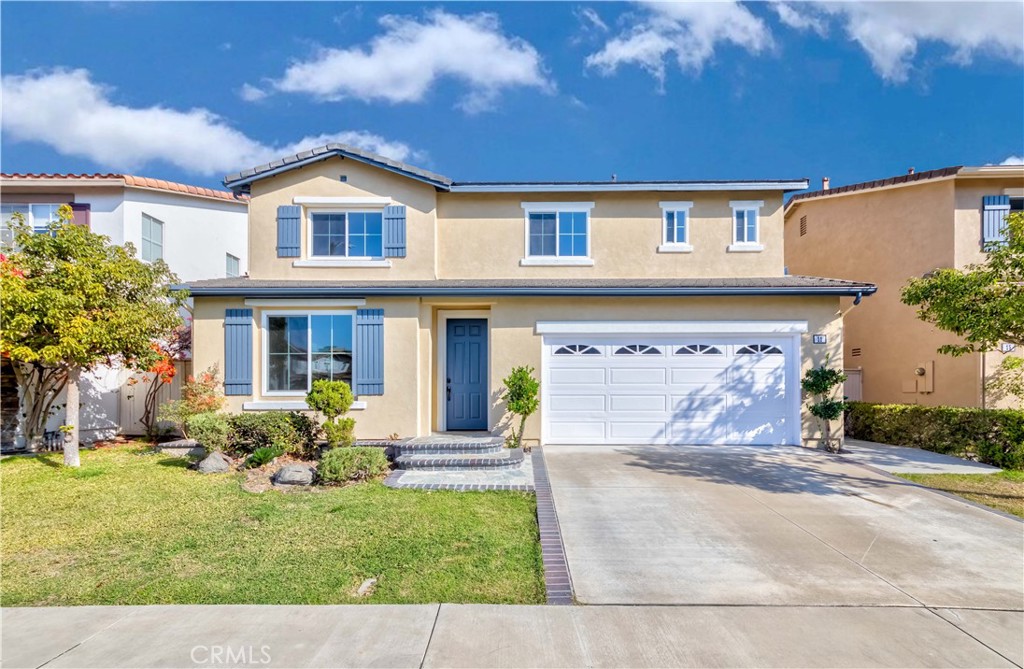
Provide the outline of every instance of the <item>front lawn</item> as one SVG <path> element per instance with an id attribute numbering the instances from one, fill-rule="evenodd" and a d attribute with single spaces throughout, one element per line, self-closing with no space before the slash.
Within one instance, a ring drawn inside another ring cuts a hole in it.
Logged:
<path id="1" fill-rule="evenodd" d="M 273 491 L 255 495 L 241 490 L 239 474 L 204 475 L 187 468 L 187 462 L 133 445 L 83 452 L 80 470 L 62 469 L 60 453 L 6 459 L 0 465 L 0 606 L 115 604 L 296 604 L 456 602 L 543 603 L 544 591 L 533 496 L 510 492 L 464 493 L 393 490 L 376 483 L 284 493 Z M 357 597 L 356 589 L 371 576 L 380 579 L 369 597 Z"/>
<path id="2" fill-rule="evenodd" d="M 1019 516 L 1024 518 L 1024 471 L 1004 471 L 992 474 L 899 474 L 904 478 L 928 487 L 956 494 L 969 500 Z"/>

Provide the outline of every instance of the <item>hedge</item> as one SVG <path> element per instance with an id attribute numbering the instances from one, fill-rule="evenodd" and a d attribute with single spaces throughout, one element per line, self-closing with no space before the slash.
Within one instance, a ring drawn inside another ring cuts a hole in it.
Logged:
<path id="1" fill-rule="evenodd" d="M 1024 411 L 1007 409 L 987 409 L 944 407 L 928 407 L 916 405 L 878 405 L 861 402 L 852 402 L 846 415 L 846 435 L 851 438 L 903 446 L 908 446 L 978 461 L 1005 469 L 1024 469 Z"/>

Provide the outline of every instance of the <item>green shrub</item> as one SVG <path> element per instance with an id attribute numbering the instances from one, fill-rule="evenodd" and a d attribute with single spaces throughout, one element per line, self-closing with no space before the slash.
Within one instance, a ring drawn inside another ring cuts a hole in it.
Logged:
<path id="1" fill-rule="evenodd" d="M 261 447 L 253 451 L 248 457 L 245 464 L 249 468 L 255 468 L 260 467 L 283 455 L 284 451 L 276 447 Z"/>
<path id="2" fill-rule="evenodd" d="M 350 418 L 338 419 L 349 410 L 354 400 L 353 394 L 350 386 L 345 381 L 330 381 L 321 379 L 313 382 L 312 387 L 306 397 L 307 406 L 323 415 L 325 419 L 322 428 L 326 440 L 331 448 L 352 446 L 354 442 L 354 432 L 355 420 Z"/>
<path id="3" fill-rule="evenodd" d="M 302 451 L 303 445 L 293 423 L 290 413 L 283 411 L 267 411 L 263 412 L 249 412 L 232 415 L 229 420 L 231 429 L 231 448 L 238 453 L 250 453 L 257 449 L 267 447 L 277 448 L 286 453 L 296 453 Z"/>
<path id="4" fill-rule="evenodd" d="M 187 420 L 187 426 L 188 434 L 209 451 L 228 451 L 230 430 L 227 416 L 219 413 L 201 413 L 192 415 Z"/>
<path id="5" fill-rule="evenodd" d="M 352 418 L 344 418 L 331 422 L 325 422 L 323 426 L 323 431 L 328 444 L 332 448 L 345 447 L 352 447 L 355 441 L 354 430 L 356 421 Z"/>
<path id="6" fill-rule="evenodd" d="M 972 459 L 1006 469 L 1024 469 L 1024 411 L 945 407 L 927 407 L 916 405 L 877 405 L 860 402 L 850 403 L 846 419 L 846 434 L 852 438 L 917 448 Z"/>
<path id="7" fill-rule="evenodd" d="M 353 448 L 336 448 L 329 451 L 323 456 L 318 465 L 317 472 L 321 480 L 326 483 L 340 483 L 369 480 L 384 475 L 389 469 L 389 465 L 383 449 L 374 447 L 355 447 Z"/>
<path id="8" fill-rule="evenodd" d="M 349 385 L 343 381 L 332 381 L 322 379 L 313 381 L 312 388 L 306 396 L 306 402 L 311 410 L 320 412 L 327 420 L 331 421 L 349 410 L 354 400 L 353 394 Z"/>
<path id="9" fill-rule="evenodd" d="M 539 396 L 540 382 L 533 376 L 534 368 L 527 366 L 520 366 L 512 369 L 511 373 L 503 379 L 504 389 L 500 398 L 505 401 L 508 413 L 520 418 L 518 432 L 513 426 L 511 434 L 515 447 L 521 447 L 526 422 L 529 416 L 536 412 L 540 403 Z"/>
<path id="10" fill-rule="evenodd" d="M 312 417 L 305 413 L 294 411 L 289 413 L 289 419 L 294 430 L 301 452 L 308 457 L 312 457 L 317 453 L 316 445 L 316 441 L 319 431 L 319 427 L 316 422 Z"/>

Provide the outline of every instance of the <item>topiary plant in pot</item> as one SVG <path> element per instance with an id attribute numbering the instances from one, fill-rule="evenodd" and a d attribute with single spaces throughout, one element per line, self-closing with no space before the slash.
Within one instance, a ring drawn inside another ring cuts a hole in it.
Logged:
<path id="1" fill-rule="evenodd" d="M 801 382 L 802 389 L 809 395 L 809 412 L 821 422 L 823 436 L 822 443 L 825 449 L 831 452 L 838 453 L 841 447 L 841 440 L 832 437 L 831 426 L 832 422 L 842 418 L 847 406 L 846 398 L 836 399 L 836 390 L 841 387 L 847 377 L 843 371 L 829 368 L 827 358 L 825 363 L 820 366 L 807 371 Z"/>

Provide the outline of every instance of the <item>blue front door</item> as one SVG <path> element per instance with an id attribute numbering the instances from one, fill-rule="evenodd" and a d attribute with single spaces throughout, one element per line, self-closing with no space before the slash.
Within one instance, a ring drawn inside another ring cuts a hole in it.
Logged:
<path id="1" fill-rule="evenodd" d="M 487 414 L 488 402 L 487 377 L 488 362 L 487 339 L 487 319 L 448 319 L 446 334 L 446 376 L 445 391 L 446 413 L 446 430 L 486 430 L 488 426 Z"/>

